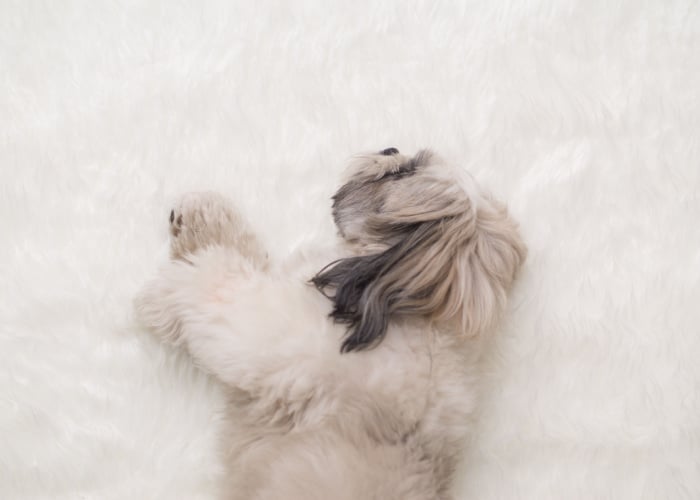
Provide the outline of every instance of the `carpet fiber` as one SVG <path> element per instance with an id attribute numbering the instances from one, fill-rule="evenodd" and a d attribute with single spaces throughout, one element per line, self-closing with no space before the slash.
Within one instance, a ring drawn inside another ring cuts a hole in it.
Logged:
<path id="1" fill-rule="evenodd" d="M 131 297 L 167 255 L 167 218 L 172 200 L 185 190 L 214 189 L 230 194 L 257 228 L 275 258 L 313 239 L 334 237 L 328 202 L 346 160 L 354 153 L 394 146 L 408 153 L 427 145 L 465 168 L 512 209 L 531 251 L 504 324 L 487 356 L 478 429 L 459 476 L 457 499 L 698 499 L 700 495 L 700 10 L 695 1 L 533 1 L 404 2 L 66 1 L 9 1 L 0 2 L 0 485 L 2 499 L 212 499 L 219 468 L 214 449 L 222 398 L 219 388 L 175 351 L 161 346 L 133 324 Z"/>

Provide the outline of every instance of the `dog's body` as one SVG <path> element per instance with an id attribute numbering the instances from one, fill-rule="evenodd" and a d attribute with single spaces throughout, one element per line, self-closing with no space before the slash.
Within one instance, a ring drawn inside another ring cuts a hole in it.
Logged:
<path id="1" fill-rule="evenodd" d="M 300 258 L 278 265 L 268 263 L 261 245 L 224 198 L 211 193 L 187 195 L 171 214 L 172 259 L 136 299 L 137 312 L 145 324 L 159 336 L 186 347 L 197 364 L 223 382 L 230 391 L 229 432 L 223 445 L 229 471 L 224 497 L 230 499 L 263 500 L 446 499 L 475 405 L 476 368 L 483 336 L 492 329 L 526 251 L 503 205 L 482 194 L 471 178 L 447 166 L 427 151 L 408 159 L 392 149 L 362 157 L 334 198 L 334 216 L 343 242 L 316 259 Z"/>

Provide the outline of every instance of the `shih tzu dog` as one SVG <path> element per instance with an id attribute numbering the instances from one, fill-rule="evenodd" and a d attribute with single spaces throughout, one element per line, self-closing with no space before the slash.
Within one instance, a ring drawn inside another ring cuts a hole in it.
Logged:
<path id="1" fill-rule="evenodd" d="M 221 380 L 230 397 L 223 451 L 228 472 L 222 496 L 231 500 L 418 500 L 449 499 L 451 480 L 469 429 L 476 402 L 477 363 L 484 337 L 493 330 L 526 252 L 515 222 L 509 218 L 505 206 L 484 193 L 467 173 L 448 165 L 428 150 L 409 158 L 391 147 L 379 153 L 359 156 L 350 167 L 347 179 L 333 197 L 332 213 L 341 238 L 337 245 L 313 257 L 305 253 L 280 264 L 270 263 L 256 236 L 223 196 L 212 193 L 186 194 L 170 213 L 171 259 L 135 299 L 139 319 L 158 337 L 186 348 L 197 365 Z"/>

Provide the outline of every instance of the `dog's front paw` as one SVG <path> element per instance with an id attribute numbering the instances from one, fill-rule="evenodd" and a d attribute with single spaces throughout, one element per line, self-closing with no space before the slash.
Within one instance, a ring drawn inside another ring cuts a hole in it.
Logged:
<path id="1" fill-rule="evenodd" d="M 169 215 L 169 227 L 171 238 L 171 257 L 178 259 L 183 258 L 188 254 L 193 253 L 202 248 L 214 245 L 224 245 L 230 243 L 231 235 L 236 232 L 236 225 L 239 219 L 226 198 L 216 192 L 194 192 L 183 195 L 176 203 Z"/>
<path id="2" fill-rule="evenodd" d="M 171 258 L 187 260 L 187 255 L 193 253 L 202 248 L 216 245 L 236 248 L 241 254 L 251 260 L 255 264 L 265 265 L 266 259 L 265 254 L 253 233 L 247 229 L 247 225 L 227 198 L 215 192 L 192 192 L 181 197 L 170 212 L 169 217 L 171 240 Z"/>

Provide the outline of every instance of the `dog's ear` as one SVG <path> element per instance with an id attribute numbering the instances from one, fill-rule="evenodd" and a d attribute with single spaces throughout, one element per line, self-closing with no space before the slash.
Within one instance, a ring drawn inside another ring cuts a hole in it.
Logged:
<path id="1" fill-rule="evenodd" d="M 450 291 L 450 306 L 437 314 L 442 319 L 456 318 L 463 336 L 476 336 L 492 329 L 505 305 L 508 291 L 510 290 L 519 270 L 527 256 L 527 249 L 520 236 L 517 224 L 510 217 L 504 204 L 489 198 L 484 198 L 480 202 L 476 217 L 476 225 L 473 233 L 458 251 L 453 264 L 455 280 Z"/>
<path id="2" fill-rule="evenodd" d="M 426 287 L 410 290 L 399 276 L 403 268 L 416 259 L 421 248 L 425 248 L 435 236 L 435 224 L 424 223 L 411 227 L 406 227 L 407 237 L 381 253 L 342 259 L 329 264 L 312 279 L 312 283 L 334 303 L 331 316 L 335 321 L 348 325 L 349 332 L 343 342 L 341 352 L 347 352 L 370 347 L 381 341 L 386 332 L 391 315 L 401 310 L 406 311 L 410 310 L 410 304 L 420 297 L 429 294 L 430 284 L 426 283 Z M 325 292 L 329 289 L 335 290 L 332 296 Z"/>
<path id="3" fill-rule="evenodd" d="M 386 257 L 384 253 L 366 256 L 346 258 L 332 263 L 320 272 L 312 279 L 312 283 L 333 302 L 332 318 L 337 322 L 347 324 L 349 332 L 342 344 L 341 352 L 359 350 L 372 345 L 380 340 L 385 334 L 389 320 L 389 297 L 372 298 L 371 288 L 383 271 L 386 263 Z M 335 291 L 333 297 L 326 294 L 328 287 Z"/>
<path id="4" fill-rule="evenodd" d="M 463 189 L 456 189 L 454 183 L 437 179 L 429 184 L 420 179 L 404 181 L 384 199 L 382 210 L 368 217 L 364 229 L 376 239 L 388 242 L 392 245 L 378 253 L 344 259 L 331 263 L 312 279 L 313 284 L 333 302 L 332 318 L 336 321 L 348 325 L 348 333 L 342 345 L 342 353 L 375 346 L 385 335 L 390 319 L 396 315 L 421 315 L 437 321 L 454 321 L 463 335 L 475 335 L 491 327 L 505 301 L 505 296 L 526 253 L 515 224 L 509 217 L 504 205 L 480 195 L 477 207 Z"/>

